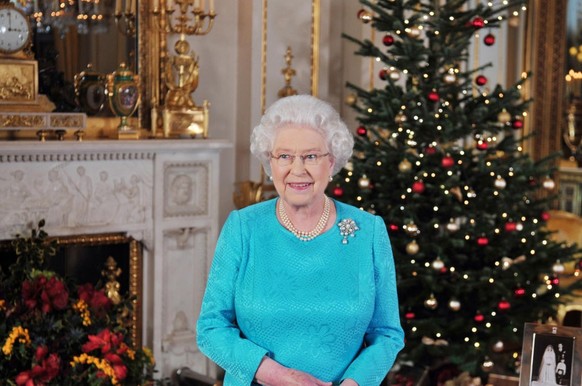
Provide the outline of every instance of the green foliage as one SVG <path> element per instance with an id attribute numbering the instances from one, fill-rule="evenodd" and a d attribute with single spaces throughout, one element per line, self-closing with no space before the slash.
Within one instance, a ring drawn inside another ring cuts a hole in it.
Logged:
<path id="1" fill-rule="evenodd" d="M 131 299 L 124 299 L 116 305 L 107 297 L 102 289 L 89 284 L 78 285 L 46 268 L 47 259 L 56 253 L 55 242 L 49 241 L 47 233 L 43 229 L 45 221 L 41 221 L 28 237 L 17 236 L 12 244 L 17 259 L 7 272 L 0 272 L 0 384 L 15 385 L 50 385 L 69 386 L 78 385 L 103 386 L 123 384 L 132 385 L 144 385 L 152 380 L 154 365 L 153 357 L 147 348 L 133 347 L 127 319 L 133 312 Z"/>
<path id="2" fill-rule="evenodd" d="M 406 346 L 400 357 L 421 366 L 434 367 L 446 360 L 476 375 L 493 369 L 482 366 L 489 358 L 497 372 L 514 374 L 518 369 L 523 327 L 525 322 L 545 322 L 556 317 L 557 308 L 571 291 L 581 285 L 576 281 L 570 286 L 559 285 L 559 268 L 582 257 L 580 247 L 552 241 L 550 232 L 544 228 L 554 191 L 544 188 L 544 183 L 554 175 L 557 154 L 539 161 L 533 160 L 521 150 L 526 140 L 521 130 L 530 101 L 523 98 L 523 88 L 531 73 L 509 87 L 476 85 L 475 80 L 490 63 L 472 69 L 468 51 L 483 20 L 482 36 L 500 26 L 509 10 L 518 9 L 523 1 L 513 0 L 502 6 L 489 6 L 484 2 L 473 3 L 462 0 L 439 2 L 395 0 L 361 1 L 373 13 L 372 28 L 394 38 L 393 44 L 378 47 L 372 41 L 345 37 L 357 45 L 356 54 L 378 59 L 397 77 L 386 76 L 383 86 L 370 90 L 348 83 L 355 96 L 354 108 L 364 134 L 357 135 L 354 157 L 332 184 L 331 195 L 383 217 L 389 229 L 396 265 L 402 322 L 406 335 Z"/>

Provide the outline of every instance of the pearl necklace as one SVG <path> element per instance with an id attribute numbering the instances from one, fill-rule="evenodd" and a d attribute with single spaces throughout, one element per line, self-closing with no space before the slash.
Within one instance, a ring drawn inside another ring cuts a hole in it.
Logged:
<path id="1" fill-rule="evenodd" d="M 297 238 L 302 241 L 309 241 L 313 239 L 319 235 L 324 229 L 329 219 L 330 211 L 330 200 L 327 196 L 323 196 L 325 197 L 324 209 L 322 214 L 317 224 L 314 229 L 308 232 L 300 231 L 293 225 L 286 212 L 283 204 L 280 198 L 279 201 L 279 215 L 284 227 L 292 233 Z"/>

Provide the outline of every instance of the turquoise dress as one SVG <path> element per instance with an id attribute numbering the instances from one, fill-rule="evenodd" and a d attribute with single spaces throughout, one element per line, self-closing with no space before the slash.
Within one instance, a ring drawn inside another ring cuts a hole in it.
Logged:
<path id="1" fill-rule="evenodd" d="M 221 231 L 212 264 L 197 326 L 197 342 L 200 350 L 225 370 L 224 386 L 254 385 L 254 375 L 265 354 L 285 366 L 306 372 L 322 380 L 339 384 L 344 378 L 353 378 L 360 386 L 379 385 L 393 364 L 396 356 L 403 346 L 404 335 L 400 323 L 393 256 L 385 224 L 381 218 L 334 200 L 337 212 L 336 224 L 345 219 L 353 219 L 359 229 L 344 243 L 339 227 L 335 226 L 309 242 L 301 241 L 279 223 L 276 216 L 276 198 L 231 213 Z"/>

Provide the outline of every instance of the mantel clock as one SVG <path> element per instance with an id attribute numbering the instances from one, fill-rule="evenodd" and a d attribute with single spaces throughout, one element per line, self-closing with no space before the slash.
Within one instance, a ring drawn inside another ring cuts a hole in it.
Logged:
<path id="1" fill-rule="evenodd" d="M 9 1 L 4 0 L 0 2 L 0 56 L 4 58 L 21 59 L 32 59 L 32 34 L 30 20 L 26 14 Z"/>

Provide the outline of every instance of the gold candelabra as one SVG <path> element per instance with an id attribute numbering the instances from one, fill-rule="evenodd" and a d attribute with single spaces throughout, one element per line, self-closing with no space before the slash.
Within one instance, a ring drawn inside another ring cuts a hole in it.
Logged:
<path id="1" fill-rule="evenodd" d="M 137 12 L 137 0 L 115 0 L 115 10 L 114 14 L 115 20 L 116 25 L 119 32 L 126 36 L 135 36 L 137 29 L 136 30 Z"/>
<path id="2" fill-rule="evenodd" d="M 278 97 L 280 98 L 297 94 L 297 90 L 292 87 L 291 84 L 292 77 L 296 75 L 296 70 L 291 67 L 292 58 L 293 58 L 292 52 L 290 47 L 288 47 L 285 55 L 286 67 L 281 70 L 284 77 L 285 83 L 284 87 L 280 89 L 278 93 Z"/>
<path id="3" fill-rule="evenodd" d="M 152 131 L 156 132 L 158 124 L 158 108 L 161 109 L 163 137 L 193 138 L 201 134 L 204 139 L 208 137 L 209 101 L 204 101 L 202 106 L 198 106 L 191 97 L 198 85 L 199 73 L 198 57 L 191 49 L 186 37 L 192 35 L 200 36 L 208 34 L 212 29 L 216 15 L 214 7 L 214 0 L 209 0 L 209 8 L 207 12 L 205 0 L 166 0 L 160 8 L 160 0 L 153 0 L 153 14 L 158 18 L 161 41 L 164 42 L 161 48 L 162 54 L 160 61 L 160 95 L 152 97 Z M 166 52 L 165 42 L 169 33 L 181 35 L 174 45 L 174 53 Z"/>

